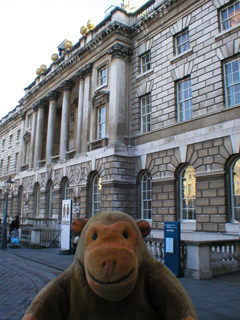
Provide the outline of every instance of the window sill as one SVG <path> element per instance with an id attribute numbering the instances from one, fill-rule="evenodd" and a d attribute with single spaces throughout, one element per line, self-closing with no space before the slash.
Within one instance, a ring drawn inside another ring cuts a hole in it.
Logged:
<path id="1" fill-rule="evenodd" d="M 108 138 L 106 137 L 104 138 L 103 138 L 99 140 L 94 141 L 90 143 L 89 144 L 89 151 L 91 151 L 104 147 L 108 145 Z"/>
<path id="2" fill-rule="evenodd" d="M 173 63 L 182 58 L 193 53 L 193 49 L 191 48 L 182 53 L 174 56 L 174 57 L 170 59 L 170 63 Z"/>
<path id="3" fill-rule="evenodd" d="M 219 33 L 215 36 L 215 40 L 219 40 L 220 38 L 234 30 L 236 30 L 240 29 L 240 24 L 239 24 L 235 26 L 223 31 Z"/>
<path id="4" fill-rule="evenodd" d="M 181 231 L 196 231 L 196 220 L 182 220 L 181 223 Z"/>
<path id="5" fill-rule="evenodd" d="M 148 76 L 148 75 L 153 73 L 153 71 L 155 70 L 151 69 L 147 71 L 138 75 L 137 77 L 136 75 L 136 80 L 138 80 L 143 77 Z"/>
<path id="6" fill-rule="evenodd" d="M 95 91 L 96 92 L 108 86 L 107 82 L 106 84 L 103 85 L 96 88 Z"/>
<path id="7" fill-rule="evenodd" d="M 240 229 L 239 222 L 237 221 L 233 221 L 235 222 L 227 223 L 225 225 L 225 229 L 227 234 L 238 234 L 240 233 Z"/>

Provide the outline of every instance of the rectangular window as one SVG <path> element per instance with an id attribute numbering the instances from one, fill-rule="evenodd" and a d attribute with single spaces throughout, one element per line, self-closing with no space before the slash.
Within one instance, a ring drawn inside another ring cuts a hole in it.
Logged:
<path id="1" fill-rule="evenodd" d="M 74 148 L 74 138 L 70 138 L 69 141 L 69 151 L 73 150 Z"/>
<path id="2" fill-rule="evenodd" d="M 3 160 L 1 160 L 0 163 L 0 175 L 2 175 L 3 171 Z"/>
<path id="3" fill-rule="evenodd" d="M 226 7 L 220 11 L 220 23 L 221 31 L 223 31 L 235 26 L 235 25 L 240 24 L 240 1 L 237 1 L 230 5 L 231 6 Z"/>
<path id="4" fill-rule="evenodd" d="M 13 145 L 12 144 L 12 133 L 9 137 L 9 146 Z"/>
<path id="5" fill-rule="evenodd" d="M 16 140 L 19 141 L 20 139 L 20 135 L 21 131 L 20 128 L 17 132 L 17 135 Z"/>
<path id="6" fill-rule="evenodd" d="M 98 86 L 102 86 L 107 84 L 107 68 L 106 66 L 104 67 L 100 69 L 99 68 L 98 75 Z"/>
<path id="7" fill-rule="evenodd" d="M 224 74 L 225 82 L 224 80 L 226 103 L 227 107 L 231 107 L 240 104 L 240 59 L 237 59 L 230 62 L 224 64 Z"/>
<path id="8" fill-rule="evenodd" d="M 188 50 L 190 47 L 189 32 L 187 31 L 189 30 L 185 31 L 175 37 L 175 54 L 177 55 L 182 53 Z"/>
<path id="9" fill-rule="evenodd" d="M 141 132 L 144 133 L 151 131 L 151 95 L 148 95 L 141 98 Z"/>
<path id="10" fill-rule="evenodd" d="M 7 169 L 6 167 L 7 174 L 10 170 L 10 165 L 11 157 L 10 155 L 7 159 Z"/>
<path id="11" fill-rule="evenodd" d="M 28 118 L 28 129 L 31 129 L 32 125 L 32 115 L 29 115 Z"/>
<path id="12" fill-rule="evenodd" d="M 5 139 L 3 139 L 2 142 L 2 149 L 6 148 L 5 147 Z"/>
<path id="13" fill-rule="evenodd" d="M 177 83 L 177 95 L 178 115 L 178 121 L 180 122 L 188 120 L 192 118 L 192 95 L 191 82 L 191 78 L 184 80 Z"/>
<path id="14" fill-rule="evenodd" d="M 75 110 L 72 110 L 70 113 L 70 125 L 74 125 L 75 121 Z"/>
<path id="15" fill-rule="evenodd" d="M 143 73 L 151 69 L 151 55 L 149 51 L 148 53 L 147 53 L 142 56 L 141 56 L 140 60 L 141 64 L 141 73 Z"/>
<path id="16" fill-rule="evenodd" d="M 19 153 L 16 153 L 15 156 L 15 171 L 18 171 L 18 163 Z"/>
<path id="17" fill-rule="evenodd" d="M 26 152 L 25 163 L 26 165 L 29 164 L 30 149 L 30 142 L 27 142 L 26 145 Z"/>
<path id="18" fill-rule="evenodd" d="M 105 133 L 106 117 L 106 107 L 104 106 L 99 108 L 98 109 L 97 129 L 97 138 L 100 139 L 104 138 L 105 137 Z"/>

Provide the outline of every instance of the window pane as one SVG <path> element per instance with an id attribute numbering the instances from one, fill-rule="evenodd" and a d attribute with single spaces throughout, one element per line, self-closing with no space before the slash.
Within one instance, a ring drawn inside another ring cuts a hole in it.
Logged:
<path id="1" fill-rule="evenodd" d="M 176 51 L 175 54 L 179 54 L 189 49 L 190 48 L 189 33 L 190 32 L 186 31 L 176 37 L 176 41 L 175 43 L 176 47 Z"/>
<path id="2" fill-rule="evenodd" d="M 226 63 L 224 68 L 225 74 L 225 81 L 224 86 L 225 84 L 225 90 L 227 106 L 229 107 L 234 106 L 239 104 L 240 96 L 240 92 L 239 88 L 240 84 L 240 69 L 239 65 L 240 63 L 240 59 L 236 59 L 236 60 Z"/>
<path id="3" fill-rule="evenodd" d="M 141 57 L 141 73 L 143 73 L 151 69 L 151 56 L 149 51 L 148 53 L 147 53 Z"/>
<path id="4" fill-rule="evenodd" d="M 224 8 L 221 12 L 221 29 L 222 31 L 234 26 L 240 22 L 239 12 L 239 8 L 240 2 L 239 0 L 232 4 L 226 8 Z"/>
<path id="5" fill-rule="evenodd" d="M 141 200 L 142 206 L 141 204 L 142 212 L 142 218 L 145 219 L 151 219 L 152 215 L 152 198 L 151 181 L 151 177 L 149 173 L 145 173 L 142 178 L 141 185 Z"/>
<path id="6" fill-rule="evenodd" d="M 240 158 L 238 159 L 237 159 L 233 165 L 231 174 L 232 184 L 232 214 L 233 220 L 240 220 Z"/>
<path id="7" fill-rule="evenodd" d="M 141 127 L 142 133 L 145 133 L 150 131 L 151 129 L 151 96 L 149 95 L 147 96 L 142 98 L 141 101 Z"/>
<path id="8" fill-rule="evenodd" d="M 193 167 L 189 166 L 182 170 L 182 171 L 180 175 L 180 196 L 181 210 L 180 215 L 181 213 L 181 219 L 194 219 L 195 206 L 196 194 L 196 184 L 195 171 Z"/>

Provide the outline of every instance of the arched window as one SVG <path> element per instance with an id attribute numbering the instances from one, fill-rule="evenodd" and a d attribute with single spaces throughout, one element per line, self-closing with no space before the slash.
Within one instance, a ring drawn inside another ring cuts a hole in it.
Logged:
<path id="1" fill-rule="evenodd" d="M 40 201 L 40 187 L 38 183 L 36 183 L 34 191 L 34 204 L 35 208 L 34 206 L 35 217 L 39 217 L 39 213 Z"/>
<path id="2" fill-rule="evenodd" d="M 48 218 L 51 219 L 52 217 L 53 197 L 53 185 L 52 181 L 49 181 L 47 187 L 47 210 Z"/>
<path id="3" fill-rule="evenodd" d="M 100 212 L 100 206 L 101 202 L 100 197 L 101 183 L 101 179 L 99 175 L 100 174 L 96 174 L 93 178 L 92 183 L 92 216 L 93 216 Z"/>
<path id="4" fill-rule="evenodd" d="M 144 219 L 152 219 L 152 181 L 150 173 L 147 172 L 143 174 L 141 180 L 141 218 Z"/>
<path id="5" fill-rule="evenodd" d="M 231 218 L 232 222 L 236 221 L 240 221 L 240 157 L 239 157 L 233 161 L 230 168 L 231 192 Z"/>
<path id="6" fill-rule="evenodd" d="M 70 199 L 70 191 L 69 182 L 67 178 L 64 182 L 63 187 L 63 200 Z"/>
<path id="7" fill-rule="evenodd" d="M 180 175 L 180 191 L 179 189 L 180 195 L 180 220 L 191 220 L 195 219 L 195 212 L 196 190 L 196 186 L 195 169 L 191 166 L 186 166 L 181 170 Z"/>

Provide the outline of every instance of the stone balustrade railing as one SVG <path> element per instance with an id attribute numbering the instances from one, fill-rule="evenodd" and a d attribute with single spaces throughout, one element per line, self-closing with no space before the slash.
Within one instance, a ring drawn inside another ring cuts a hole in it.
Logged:
<path id="1" fill-rule="evenodd" d="M 138 10 L 134 13 L 137 15 L 137 20 L 141 20 L 144 17 L 149 13 L 154 10 L 154 6 L 155 0 L 151 0 L 153 1 L 149 1 L 143 6 Z"/>
<path id="2" fill-rule="evenodd" d="M 56 219 L 39 218 L 35 218 L 28 217 L 24 218 L 20 218 L 20 225 L 30 225 L 32 228 L 37 229 L 57 229 L 57 227 L 58 223 Z"/>
<path id="3" fill-rule="evenodd" d="M 234 272 L 240 270 L 240 240 L 227 240 L 223 241 L 210 242 L 204 241 L 181 241 L 180 250 L 180 255 L 182 274 L 193 277 L 195 279 L 207 279 L 219 275 Z M 145 241 L 149 250 L 155 259 L 156 259 L 164 264 L 164 239 L 147 238 Z"/>

